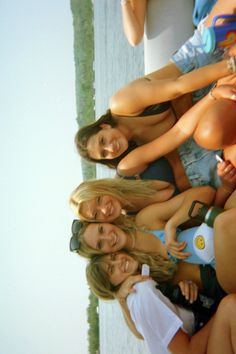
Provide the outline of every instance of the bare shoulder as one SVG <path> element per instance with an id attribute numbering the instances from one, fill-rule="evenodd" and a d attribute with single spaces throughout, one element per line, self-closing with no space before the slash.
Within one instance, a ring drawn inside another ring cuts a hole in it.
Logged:
<path id="1" fill-rule="evenodd" d="M 142 101 L 138 101 L 136 100 L 140 93 L 143 86 L 144 81 L 145 81 L 144 77 L 142 77 L 130 82 L 130 83 L 124 86 L 115 93 L 113 95 L 110 100 L 109 105 L 112 113 L 119 115 L 132 116 L 138 116 L 146 107 L 146 106 L 142 104 Z"/>
<path id="2" fill-rule="evenodd" d="M 155 212 L 155 203 L 144 208 L 140 211 L 138 213 L 136 216 L 135 221 L 137 227 L 144 227 L 150 229 L 160 229 L 164 227 L 165 225 L 165 221 L 158 218 Z"/>

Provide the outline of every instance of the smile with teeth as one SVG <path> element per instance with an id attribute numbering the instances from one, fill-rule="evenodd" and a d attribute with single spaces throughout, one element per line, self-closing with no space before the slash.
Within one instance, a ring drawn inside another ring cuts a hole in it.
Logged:
<path id="1" fill-rule="evenodd" d="M 118 141 L 116 140 L 114 141 L 113 142 L 113 152 L 117 153 L 120 149 L 120 146 Z"/>
<path id="2" fill-rule="evenodd" d="M 128 273 L 126 272 L 128 272 L 129 262 L 127 259 L 124 264 L 124 272 Z"/>
<path id="3" fill-rule="evenodd" d="M 111 216 L 113 213 L 113 206 L 111 202 L 110 202 L 108 206 L 107 207 L 107 216 Z"/>
<path id="4" fill-rule="evenodd" d="M 118 237 L 116 233 L 114 231 L 113 236 L 113 242 L 112 247 L 116 246 L 118 242 Z"/>

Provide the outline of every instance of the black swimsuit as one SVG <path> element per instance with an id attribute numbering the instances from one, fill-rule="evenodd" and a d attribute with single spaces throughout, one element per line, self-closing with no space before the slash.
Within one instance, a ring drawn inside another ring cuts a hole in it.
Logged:
<path id="1" fill-rule="evenodd" d="M 134 176 L 124 177 L 122 178 L 129 179 L 139 179 L 147 180 L 145 179 L 154 180 L 152 179 L 158 180 L 165 181 L 172 184 L 174 187 L 175 185 L 175 191 L 174 195 L 178 194 L 179 193 L 172 168 L 170 164 L 166 158 L 162 157 L 158 159 L 149 164 L 145 171 L 139 174 Z M 170 102 L 168 101 L 169 102 L 165 102 L 147 107 L 142 113 L 139 117 L 144 117 L 146 116 L 159 114 L 164 112 L 168 110 L 171 106 Z"/>

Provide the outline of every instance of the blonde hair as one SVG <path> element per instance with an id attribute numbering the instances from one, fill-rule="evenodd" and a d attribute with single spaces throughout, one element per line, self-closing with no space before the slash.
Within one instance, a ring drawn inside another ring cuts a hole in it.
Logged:
<path id="1" fill-rule="evenodd" d="M 87 281 L 89 285 L 92 292 L 98 297 L 104 300 L 110 300 L 116 298 L 116 292 L 118 291 L 122 284 L 115 286 L 110 282 L 109 277 L 105 270 L 102 267 L 104 255 L 98 255 L 92 257 L 86 268 L 86 273 Z M 148 264 L 150 267 L 150 276 L 154 279 L 159 283 L 167 282 L 172 279 L 177 269 L 177 264 L 170 260 L 164 258 L 154 253 L 144 253 L 139 251 L 135 251 L 128 254 L 138 261 L 140 271 L 142 264 Z"/>
<path id="2" fill-rule="evenodd" d="M 70 197 L 69 202 L 76 216 L 77 216 L 81 219 L 86 220 L 86 219 L 80 212 L 81 203 L 92 200 L 102 195 L 109 195 L 115 198 L 120 202 L 122 206 L 126 206 L 135 207 L 128 199 L 130 195 L 135 195 L 135 198 L 139 198 L 142 200 L 148 198 L 152 198 L 153 194 L 157 192 L 157 189 L 152 181 L 134 180 L 127 180 L 118 178 L 116 179 L 109 178 L 105 179 L 83 181 L 71 194 Z"/>
<path id="3" fill-rule="evenodd" d="M 76 237 L 79 244 L 79 248 L 75 251 L 81 256 L 89 259 L 96 255 L 105 255 L 103 254 L 105 253 L 98 249 L 95 249 L 91 247 L 85 242 L 84 238 L 84 234 L 87 228 L 91 223 L 84 221 L 80 221 L 81 225 L 81 227 L 77 235 L 73 236 Z M 128 220 L 124 223 L 120 224 L 116 222 L 116 226 L 117 226 L 130 236 L 133 241 L 135 240 L 135 226 L 131 218 L 124 218 Z"/>

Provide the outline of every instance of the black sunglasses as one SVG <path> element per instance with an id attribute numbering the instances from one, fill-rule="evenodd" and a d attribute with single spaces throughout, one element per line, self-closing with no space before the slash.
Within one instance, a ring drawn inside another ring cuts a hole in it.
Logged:
<path id="1" fill-rule="evenodd" d="M 80 247 L 80 242 L 78 236 L 78 234 L 82 227 L 82 222 L 79 220 L 75 220 L 77 219 L 73 220 L 72 225 L 71 232 L 72 230 L 72 236 L 70 240 L 70 251 L 72 252 L 76 252 Z"/>

